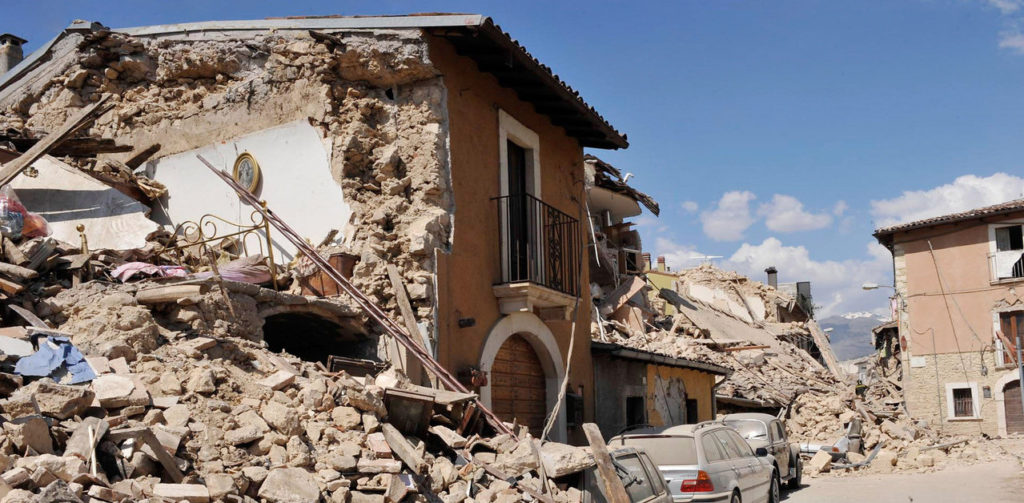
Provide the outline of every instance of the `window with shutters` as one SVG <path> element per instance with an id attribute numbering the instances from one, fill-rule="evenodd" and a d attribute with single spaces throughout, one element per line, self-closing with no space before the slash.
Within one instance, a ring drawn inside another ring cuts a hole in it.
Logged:
<path id="1" fill-rule="evenodd" d="M 994 278 L 998 280 L 1020 278 L 1024 278 L 1024 231 L 1024 226 L 1020 225 L 994 227 L 994 252 L 991 256 L 991 264 Z"/>
<path id="2" fill-rule="evenodd" d="M 1024 312 L 1016 312 L 1000 313 L 1000 317 L 999 332 L 996 336 L 996 340 L 997 360 L 1001 366 L 1012 366 L 1016 365 L 1016 347 L 1018 336 L 1024 341 Z"/>

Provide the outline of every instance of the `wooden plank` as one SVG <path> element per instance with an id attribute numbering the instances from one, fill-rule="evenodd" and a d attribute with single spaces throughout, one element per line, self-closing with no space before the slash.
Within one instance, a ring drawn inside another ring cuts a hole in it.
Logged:
<path id="1" fill-rule="evenodd" d="M 19 283 L 2 278 L 0 278 L 0 290 L 9 295 L 16 295 L 24 291 L 25 287 Z"/>
<path id="2" fill-rule="evenodd" d="M 593 423 L 584 423 L 582 427 L 591 448 L 591 452 L 597 465 L 596 473 L 603 485 L 606 498 L 609 503 L 631 503 L 621 479 L 619 477 L 613 464 L 602 435 L 597 425 Z"/>
<path id="3" fill-rule="evenodd" d="M 825 361 L 826 367 L 836 379 L 846 382 L 846 375 L 839 364 L 837 359 L 826 336 L 815 320 L 809 320 L 806 324 L 822 356 Z"/>
<path id="4" fill-rule="evenodd" d="M 54 240 L 48 238 L 41 243 L 41 244 L 32 255 L 26 267 L 30 269 L 38 270 L 50 257 L 56 249 L 56 244 Z"/>
<path id="5" fill-rule="evenodd" d="M 413 343 L 423 348 L 422 332 L 418 326 L 410 300 L 400 273 L 395 265 L 389 263 L 387 266 L 388 275 L 394 291 L 396 300 L 405 326 Z M 422 367 L 416 359 L 408 359 L 406 371 L 408 377 L 415 383 L 421 382 L 423 373 Z"/>
<path id="6" fill-rule="evenodd" d="M 180 299 L 204 294 L 209 291 L 209 285 L 200 284 L 196 285 L 174 285 L 151 288 L 136 292 L 136 301 L 142 304 L 155 304 L 176 302 Z"/>
<path id="7" fill-rule="evenodd" d="M 79 130 L 85 127 L 111 108 L 113 106 L 104 106 L 108 96 L 103 96 L 96 102 L 83 108 L 65 122 L 62 126 L 39 141 L 23 154 L 16 159 L 4 165 L 0 170 L 0 186 L 6 185 L 19 174 Z"/>
<path id="8" fill-rule="evenodd" d="M 414 446 L 406 439 L 402 433 L 389 423 L 383 423 L 381 426 L 384 437 L 391 449 L 409 468 L 414 473 L 418 475 L 424 473 L 427 466 L 423 459 L 416 450 Z"/>
<path id="9" fill-rule="evenodd" d="M 16 265 L 0 262 L 0 273 L 4 274 L 12 278 L 19 280 L 26 280 L 38 277 L 38 272 L 34 270 Z"/>
<path id="10" fill-rule="evenodd" d="M 7 237 L 2 237 L 2 243 L 4 255 L 9 263 L 21 266 L 29 262 L 29 258 L 25 256 L 17 246 Z"/>
<path id="11" fill-rule="evenodd" d="M 740 351 L 762 349 L 767 349 L 771 347 L 767 345 L 754 345 L 752 346 L 746 346 L 723 348 L 718 351 L 725 352 L 736 352 Z"/>

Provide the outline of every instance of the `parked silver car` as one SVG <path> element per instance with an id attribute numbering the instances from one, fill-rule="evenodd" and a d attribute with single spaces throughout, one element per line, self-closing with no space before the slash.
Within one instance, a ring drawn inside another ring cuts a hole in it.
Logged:
<path id="1" fill-rule="evenodd" d="M 767 459 L 776 468 L 780 481 L 787 482 L 789 489 L 796 489 L 800 487 L 802 476 L 802 464 L 799 445 L 790 443 L 783 423 L 773 415 L 761 413 L 739 413 L 726 415 L 721 418 L 725 424 L 736 429 L 752 448 L 756 449 L 763 448 L 767 451 Z"/>
<path id="2" fill-rule="evenodd" d="M 632 503 L 668 503 L 672 501 L 672 496 L 659 470 L 643 450 L 631 447 L 610 449 L 609 455 Z M 556 483 L 575 487 L 583 492 L 582 503 L 605 503 L 609 500 L 605 494 L 605 489 L 596 472 L 596 466 L 584 471 L 584 472 L 567 476 L 557 480 Z"/>
<path id="3" fill-rule="evenodd" d="M 609 447 L 632 446 L 644 449 L 662 473 L 675 502 L 684 502 L 777 503 L 780 498 L 779 478 L 774 475 L 773 466 L 752 449 L 735 430 L 720 422 L 704 422 L 696 424 L 634 430 L 614 437 L 608 442 Z"/>

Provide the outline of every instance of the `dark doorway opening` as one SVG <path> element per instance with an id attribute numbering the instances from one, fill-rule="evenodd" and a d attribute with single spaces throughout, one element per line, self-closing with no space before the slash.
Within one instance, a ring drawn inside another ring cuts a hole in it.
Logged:
<path id="1" fill-rule="evenodd" d="M 379 361 L 376 339 L 355 331 L 329 319 L 313 313 L 289 312 L 269 316 L 265 318 L 263 330 L 264 339 L 271 351 L 278 352 L 283 350 L 306 361 L 326 363 L 329 356 L 334 355 L 350 358 Z"/>
<path id="2" fill-rule="evenodd" d="M 630 396 L 625 398 L 626 418 L 626 427 L 629 428 L 647 424 L 645 400 L 643 396 Z"/>

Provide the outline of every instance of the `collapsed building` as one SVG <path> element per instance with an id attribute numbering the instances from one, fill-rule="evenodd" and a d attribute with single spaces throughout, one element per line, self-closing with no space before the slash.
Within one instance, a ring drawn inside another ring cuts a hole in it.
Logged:
<path id="1" fill-rule="evenodd" d="M 547 481 L 594 465 L 591 454 L 559 442 L 595 445 L 581 425 L 594 417 L 593 367 L 589 345 L 591 292 L 584 256 L 586 204 L 583 148 L 626 148 L 628 142 L 573 90 L 486 17 L 471 15 L 300 18 L 215 22 L 110 29 L 98 23 L 76 22 L 0 77 L 0 182 L 5 191 L 2 279 L 5 366 L 2 500 L 140 500 L 395 501 L 410 500 L 579 501 L 579 490 Z M 38 360 L 57 351 L 66 357 L 41 366 Z M 227 185 L 207 169 L 229 173 Z M 369 305 L 347 294 L 364 291 Z"/>
<path id="2" fill-rule="evenodd" d="M 753 411 L 770 413 L 785 419 L 790 438 L 800 443 L 805 454 L 811 457 L 808 474 L 828 472 L 834 460 L 837 468 L 883 472 L 899 469 L 933 469 L 953 460 L 958 462 L 1002 458 L 1006 453 L 976 438 L 948 436 L 909 415 L 904 407 L 902 373 L 894 346 L 892 324 L 880 325 L 872 337 L 878 350 L 865 369 L 872 378 L 862 389 L 856 385 L 857 374 L 849 375 L 833 353 L 827 335 L 816 322 L 809 282 L 779 284 L 776 268 L 767 268 L 767 284 L 707 264 L 672 272 L 662 256 L 653 264 L 627 219 L 639 215 L 641 204 L 657 214 L 657 206 L 642 192 L 621 189 L 624 176 L 595 157 L 587 162 L 615 182 L 617 202 L 593 187 L 590 195 L 593 239 L 590 265 L 595 304 L 591 335 L 595 372 L 608 378 L 594 381 L 602 405 L 595 419 L 607 436 L 642 425 L 663 426 L 714 419 L 725 413 Z M 843 449 L 840 457 L 818 450 Z"/>

